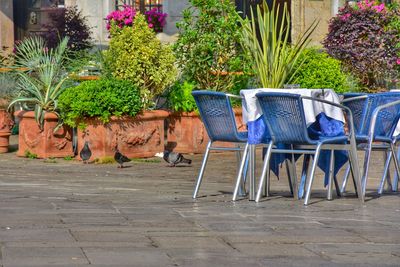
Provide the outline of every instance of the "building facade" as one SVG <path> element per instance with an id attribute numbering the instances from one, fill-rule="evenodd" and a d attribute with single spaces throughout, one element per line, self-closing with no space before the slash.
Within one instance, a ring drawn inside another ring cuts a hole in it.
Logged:
<path id="1" fill-rule="evenodd" d="M 126 4 L 133 5 L 138 9 L 142 11 L 153 8 L 157 8 L 168 14 L 167 23 L 163 31 L 167 35 L 174 35 L 178 31 L 175 25 L 181 18 L 181 13 L 188 5 L 188 0 L 0 0 L 0 48 L 11 50 L 15 40 L 20 39 L 33 32 L 41 30 L 41 25 L 46 22 L 48 9 L 59 7 L 77 6 L 87 18 L 92 29 L 94 41 L 99 45 L 106 45 L 108 42 L 108 33 L 105 26 L 105 18 L 108 13 Z M 337 13 L 340 7 L 344 5 L 347 0 L 266 0 L 269 2 L 275 1 L 288 3 L 290 9 L 292 21 L 291 30 L 292 39 L 295 39 L 298 34 L 306 29 L 314 20 L 318 20 L 319 24 L 312 37 L 314 44 L 319 44 L 326 34 L 328 30 L 329 19 Z M 251 5 L 255 5 L 263 0 L 231 0 L 235 2 L 236 6 L 245 13 L 249 14 L 249 9 Z"/>

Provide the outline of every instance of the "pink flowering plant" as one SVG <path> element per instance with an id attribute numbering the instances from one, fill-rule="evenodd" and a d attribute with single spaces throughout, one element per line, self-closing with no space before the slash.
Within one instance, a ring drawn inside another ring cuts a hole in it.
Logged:
<path id="1" fill-rule="evenodd" d="M 160 12 L 157 8 L 154 8 L 150 10 L 145 12 L 145 15 L 148 22 L 150 28 L 152 28 L 157 32 L 161 32 L 166 23 L 166 19 L 167 15 L 168 14 Z"/>
<path id="2" fill-rule="evenodd" d="M 110 32 L 111 24 L 114 23 L 120 28 L 127 26 L 132 27 L 134 19 L 139 12 L 136 9 L 129 5 L 124 5 L 122 10 L 116 10 L 112 12 L 106 16 L 106 27 Z M 156 8 L 154 8 L 145 12 L 145 16 L 148 23 L 149 27 L 153 29 L 157 32 L 161 32 L 166 23 L 167 14 L 161 12 Z"/>
<path id="3" fill-rule="evenodd" d="M 332 18 L 329 25 L 329 32 L 323 42 L 324 46 L 329 54 L 343 63 L 344 67 L 359 79 L 365 91 L 379 91 L 387 88 L 387 82 L 397 79 L 398 75 L 398 70 L 400 50 L 400 28 L 392 27 L 394 17 L 399 19 L 399 15 L 396 10 L 387 8 L 384 4 L 377 1 L 363 0 L 354 6 L 346 5 L 340 10 L 336 17 Z"/>

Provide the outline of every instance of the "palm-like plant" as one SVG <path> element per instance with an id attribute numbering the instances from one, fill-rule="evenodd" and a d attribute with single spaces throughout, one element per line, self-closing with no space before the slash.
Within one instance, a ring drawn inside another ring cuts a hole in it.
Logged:
<path id="1" fill-rule="evenodd" d="M 18 72 L 18 78 L 17 87 L 20 91 L 19 96 L 10 102 L 9 109 L 19 102 L 24 107 L 34 106 L 35 118 L 40 127 L 43 128 L 44 120 L 44 116 L 46 112 L 53 112 L 57 113 L 57 99 L 64 89 L 63 84 L 69 78 L 63 67 L 66 62 L 66 56 L 68 38 L 64 38 L 56 48 L 52 49 L 48 49 L 42 37 L 35 36 L 24 39 L 16 48 L 15 67 L 27 70 Z"/>
<path id="2" fill-rule="evenodd" d="M 319 23 L 313 22 L 308 29 L 304 33 L 300 34 L 296 42 L 291 44 L 289 37 L 290 32 L 287 28 L 291 25 L 290 16 L 286 3 L 275 6 L 275 0 L 271 10 L 265 0 L 262 4 L 257 6 L 256 16 L 251 9 L 251 19 L 244 19 L 241 21 L 243 28 L 243 46 L 253 58 L 255 70 L 258 75 L 261 85 L 266 88 L 282 88 L 285 82 L 290 82 L 289 74 L 294 72 L 294 66 L 304 48 L 309 44 L 311 35 Z"/>

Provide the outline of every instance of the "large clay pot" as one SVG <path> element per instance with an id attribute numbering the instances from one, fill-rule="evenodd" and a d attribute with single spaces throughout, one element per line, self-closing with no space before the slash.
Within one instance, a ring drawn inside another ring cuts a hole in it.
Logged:
<path id="1" fill-rule="evenodd" d="M 166 149 L 182 153 L 204 153 L 209 140 L 206 129 L 200 118 L 199 114 L 192 112 L 190 113 L 171 113 L 168 120 L 167 142 Z M 236 119 L 236 123 L 239 130 L 244 131 L 247 127 L 243 124 L 242 117 L 242 108 L 235 108 L 234 110 Z M 219 146 L 231 147 L 233 144 L 219 142 L 214 145 Z"/>
<path id="2" fill-rule="evenodd" d="M 0 153 L 4 153 L 8 152 L 9 140 L 9 136 L 10 138 L 12 128 L 14 124 L 14 122 L 12 119 L 10 114 L 4 109 L 0 109 Z"/>
<path id="3" fill-rule="evenodd" d="M 85 129 L 78 129 L 78 155 L 87 140 L 88 141 L 90 150 L 93 152 L 90 160 L 99 159 L 106 157 L 113 157 L 116 147 L 123 154 L 131 158 L 136 158 L 153 157 L 156 153 L 164 151 L 164 121 L 168 116 L 168 112 L 160 110 L 148 111 L 134 117 L 112 117 L 109 122 L 105 124 L 98 119 L 85 119 L 84 122 L 86 126 Z"/>
<path id="4" fill-rule="evenodd" d="M 53 113 L 45 113 L 44 126 L 42 131 L 35 120 L 33 111 L 19 111 L 14 114 L 20 118 L 19 127 L 19 145 L 17 153 L 17 156 L 25 156 L 27 152 L 32 154 L 36 154 L 38 158 L 62 157 L 73 156 L 72 141 L 72 129 L 66 126 L 60 127 L 55 133 L 54 131 L 58 122 L 58 116 Z"/>

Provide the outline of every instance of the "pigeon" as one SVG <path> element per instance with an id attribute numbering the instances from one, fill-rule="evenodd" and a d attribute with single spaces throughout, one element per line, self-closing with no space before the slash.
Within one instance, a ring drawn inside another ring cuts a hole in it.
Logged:
<path id="1" fill-rule="evenodd" d="M 87 164 L 92 154 L 92 153 L 89 147 L 89 142 L 87 141 L 86 140 L 84 146 L 80 152 L 80 156 L 83 161 L 83 163 Z"/>
<path id="2" fill-rule="evenodd" d="M 123 168 L 123 163 L 126 162 L 130 162 L 131 160 L 127 157 L 124 155 L 120 153 L 118 149 L 116 149 L 114 156 L 114 158 L 119 164 L 118 168 Z"/>
<path id="3" fill-rule="evenodd" d="M 165 161 L 169 163 L 171 167 L 175 167 L 177 164 L 182 163 L 191 164 L 192 161 L 193 160 L 184 158 L 184 156 L 180 153 L 172 152 L 168 151 L 164 151 L 163 158 Z"/>

